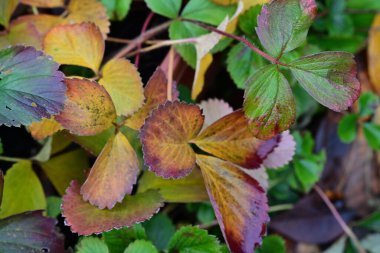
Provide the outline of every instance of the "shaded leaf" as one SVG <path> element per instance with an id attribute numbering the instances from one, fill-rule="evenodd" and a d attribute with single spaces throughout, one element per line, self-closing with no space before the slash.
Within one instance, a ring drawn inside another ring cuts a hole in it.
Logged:
<path id="1" fill-rule="evenodd" d="M 191 97 L 194 101 L 198 96 L 202 92 L 205 81 L 205 75 L 213 60 L 213 58 L 212 54 L 208 53 L 202 58 L 200 60 L 198 56 L 197 55 L 196 70 L 194 80 L 192 88 L 192 93 Z"/>
<path id="2" fill-rule="evenodd" d="M 362 227 L 378 232 L 380 232 L 380 210 L 376 211 L 369 216 L 365 218 L 365 219 L 358 222 L 358 226 Z"/>
<path id="3" fill-rule="evenodd" d="M 132 1 L 133 0 L 102 0 L 103 5 L 105 6 L 107 10 L 107 14 L 110 19 L 115 20 L 121 21 L 122 20 L 126 17 L 129 12 Z"/>
<path id="4" fill-rule="evenodd" d="M 356 114 L 346 114 L 341 120 L 339 123 L 338 128 L 338 133 L 340 140 L 344 143 L 350 143 L 355 140 L 355 139 L 357 135 L 357 126 L 359 118 L 360 117 Z"/>
<path id="5" fill-rule="evenodd" d="M 169 252 L 177 252 L 181 253 L 190 252 L 218 253 L 220 252 L 220 245 L 218 239 L 214 236 L 208 234 L 207 230 L 200 229 L 199 227 L 185 226 L 177 231 L 170 240 L 168 248 L 169 248 Z"/>
<path id="6" fill-rule="evenodd" d="M 44 39 L 44 51 L 53 57 L 55 61 L 61 64 L 76 65 L 90 68 L 96 73 L 97 73 L 104 54 L 105 46 L 104 40 L 98 27 L 91 23 L 80 23 L 82 24 L 64 25 L 56 26 L 47 33 Z"/>
<path id="7" fill-rule="evenodd" d="M 204 129 L 221 118 L 233 112 L 233 108 L 226 102 L 224 100 L 218 99 L 207 99 L 209 100 L 204 100 L 199 103 L 199 105 L 202 110 L 205 117 L 205 120 L 203 128 Z"/>
<path id="8" fill-rule="evenodd" d="M 153 242 L 156 247 L 160 250 L 163 250 L 167 248 L 167 245 L 170 239 L 173 235 L 175 232 L 175 227 L 173 223 L 167 215 L 163 213 L 159 213 L 143 224 L 146 230 L 147 234 L 149 240 Z"/>
<path id="9" fill-rule="evenodd" d="M 42 169 L 60 195 L 64 195 L 66 189 L 70 184 L 71 180 L 76 180 L 82 183 L 85 179 L 85 170 L 89 169 L 89 162 L 85 152 L 79 149 L 77 150 L 71 151 L 54 157 L 48 161 L 40 164 Z"/>
<path id="10" fill-rule="evenodd" d="M 137 240 L 129 245 L 125 250 L 124 253 L 158 253 L 157 249 L 156 249 L 152 243 L 153 242 L 141 240 Z"/>
<path id="11" fill-rule="evenodd" d="M 119 228 L 132 225 L 150 218 L 154 214 L 163 206 L 162 199 L 157 191 L 149 191 L 132 196 L 126 196 L 121 204 L 117 204 L 113 209 L 99 209 L 84 201 L 80 193 L 80 185 L 75 181 L 73 181 L 63 197 L 62 214 L 65 218 L 66 224 L 72 228 L 70 230 L 81 235 L 88 235 L 108 231 L 114 228 Z"/>
<path id="12" fill-rule="evenodd" d="M 257 139 L 252 133 L 249 128 L 249 123 L 242 110 L 238 110 L 220 119 L 204 130 L 192 142 L 205 151 L 220 158 L 250 169 L 260 167 L 263 161 L 273 150 L 277 145 L 278 142 L 276 136 L 274 139 L 267 142 Z"/>
<path id="13" fill-rule="evenodd" d="M 45 162 L 49 160 L 51 155 L 52 145 L 52 137 L 48 138 L 42 142 L 43 145 L 39 152 L 29 159 L 40 162 Z"/>
<path id="14" fill-rule="evenodd" d="M 2 171 L 0 169 L 0 208 L 1 206 L 3 197 L 4 185 L 4 175 Z"/>
<path id="15" fill-rule="evenodd" d="M 112 209 L 117 202 L 121 202 L 126 194 L 132 194 L 133 186 L 136 182 L 139 171 L 139 165 L 136 153 L 123 133 L 119 132 L 110 138 L 95 162 L 85 182 L 81 188 L 81 193 L 85 201 L 87 201 L 101 209 L 107 208 Z"/>
<path id="16" fill-rule="evenodd" d="M 102 77 L 99 82 L 107 91 L 110 95 L 114 104 L 116 109 L 117 115 L 123 115 L 127 116 L 137 111 L 142 105 L 144 101 L 143 86 L 141 78 L 139 73 L 134 65 L 127 60 L 123 59 L 113 59 L 106 63 L 102 70 Z"/>
<path id="17" fill-rule="evenodd" d="M 125 228 L 119 229 L 114 229 L 108 232 L 103 233 L 102 235 L 108 247 L 112 253 L 123 253 L 126 247 L 131 243 L 136 240 L 143 240 L 147 239 L 147 236 L 144 228 L 141 224 L 137 224 L 132 227 Z"/>
<path id="18" fill-rule="evenodd" d="M 111 127 L 113 121 L 116 117 L 116 111 L 110 96 L 104 88 L 96 82 L 83 79 L 66 79 L 65 82 L 67 86 L 67 90 L 66 94 L 67 98 L 63 111 L 58 115 L 56 116 L 56 120 L 66 129 L 68 129 L 71 133 L 79 135 L 95 135 Z"/>
<path id="19" fill-rule="evenodd" d="M 52 115 L 59 113 L 64 105 L 66 87 L 63 82 L 63 74 L 58 71 L 58 65 L 52 61 L 41 52 L 36 50 L 31 47 L 15 46 L 0 51 L 0 108 L 2 108 L 0 114 L 0 125 L 3 124 L 10 126 L 28 125 L 33 122 L 41 120 L 43 117 L 48 118 Z"/>
<path id="20" fill-rule="evenodd" d="M 247 88 L 245 94 L 244 108 L 245 114 L 251 121 L 251 129 L 254 135 L 261 139 L 268 139 L 283 131 L 287 130 L 294 123 L 296 115 L 294 98 L 290 87 L 288 81 L 275 65 L 269 65 L 258 70 L 255 75 L 251 77 L 247 83 Z"/>
<path id="21" fill-rule="evenodd" d="M 37 176 L 33 170 L 32 165 L 30 161 L 23 161 L 15 164 L 8 170 L 4 178 L 3 200 L 2 200 L 0 212 L 0 218 L 4 218 L 13 215 L 28 211 L 41 210 L 46 208 L 46 201 L 43 189 L 41 184 Z"/>
<path id="22" fill-rule="evenodd" d="M 199 170 L 200 169 L 194 169 L 189 175 L 183 178 L 179 179 L 164 179 L 161 177 L 156 176 L 153 172 L 145 171 L 143 175 L 139 180 L 139 185 L 138 192 L 144 192 L 150 189 L 158 189 L 165 202 L 171 202 L 182 203 L 207 201 L 208 199 L 207 193 L 204 185 L 203 178 Z"/>
<path id="23" fill-rule="evenodd" d="M 58 234 L 55 225 L 57 220 L 50 218 L 44 217 L 40 211 L 34 211 L 13 216 L 0 220 L 0 251 L 10 253 L 48 252 L 61 253 L 67 252 L 64 249 L 64 239 L 62 235 Z"/>
<path id="24" fill-rule="evenodd" d="M 47 198 L 47 203 L 46 214 L 47 216 L 52 218 L 56 218 L 61 212 L 60 208 L 62 203 L 62 199 L 59 197 L 53 196 L 51 196 Z"/>
<path id="25" fill-rule="evenodd" d="M 0 24 L 7 28 L 9 25 L 9 21 L 19 2 L 19 0 L 1 0 L 0 3 Z"/>
<path id="26" fill-rule="evenodd" d="M 21 3 L 37 7 L 48 8 L 59 7 L 63 7 L 65 2 L 64 0 L 21 0 Z"/>
<path id="27" fill-rule="evenodd" d="M 40 36 L 44 36 L 47 32 L 55 26 L 60 24 L 62 22 L 62 18 L 59 16 L 44 14 L 41 13 L 37 15 L 23 15 L 18 17 L 14 20 L 12 21 L 12 25 L 23 24 L 27 24 L 31 25 L 36 29 Z"/>
<path id="28" fill-rule="evenodd" d="M 79 136 L 71 135 L 70 137 L 74 142 L 78 144 L 91 154 L 95 156 L 99 155 L 109 139 L 110 138 L 114 135 L 115 131 L 115 126 L 114 128 L 113 126 L 108 129 L 98 134 L 91 136 Z"/>
<path id="29" fill-rule="evenodd" d="M 365 123 L 363 126 L 364 135 L 367 141 L 368 145 L 372 148 L 376 150 L 379 150 L 380 148 L 380 125 L 376 125 L 373 123 Z"/>
<path id="30" fill-rule="evenodd" d="M 359 115 L 362 117 L 366 117 L 371 115 L 375 113 L 375 110 L 379 104 L 380 101 L 378 96 L 371 92 L 364 92 L 366 93 L 362 93 L 359 98 Z"/>
<path id="31" fill-rule="evenodd" d="M 159 105 L 165 103 L 167 100 L 167 79 L 165 74 L 161 68 L 157 68 L 149 80 L 144 90 L 144 95 L 146 99 L 145 104 L 135 113 L 131 117 L 126 120 L 126 125 L 133 129 L 139 130 L 143 125 L 145 120 L 149 115 L 153 109 L 155 109 Z M 172 100 L 177 100 L 179 94 L 175 85 L 173 85 L 172 96 Z"/>
<path id="32" fill-rule="evenodd" d="M 177 17 L 180 9 L 181 8 L 182 0 L 145 0 L 146 3 L 149 8 L 154 12 L 169 18 L 173 19 Z"/>
<path id="33" fill-rule="evenodd" d="M 21 44 L 27 46 L 31 46 L 38 50 L 42 50 L 42 38 L 36 27 L 32 24 L 28 23 L 17 23 L 13 21 L 9 26 L 9 31 L 0 35 L 0 48 L 6 48 L 12 45 L 19 45 Z"/>
<path id="34" fill-rule="evenodd" d="M 79 243 L 76 248 L 76 253 L 109 253 L 109 250 L 105 242 L 102 240 L 98 238 L 94 237 L 86 237 L 82 239 L 81 239 Z"/>
<path id="35" fill-rule="evenodd" d="M 373 253 L 379 252 L 380 250 L 379 239 L 380 241 L 380 234 L 373 234 L 365 237 L 361 242 L 364 248 L 370 252 Z"/>
<path id="36" fill-rule="evenodd" d="M 150 117 L 146 119 L 145 124 L 141 130 L 141 139 L 144 155 L 144 159 L 150 170 L 156 173 L 156 175 L 166 178 L 179 178 L 187 175 L 191 172 L 195 165 L 195 154 L 189 143 L 189 141 L 196 137 L 202 127 L 204 120 L 201 109 L 197 106 L 178 102 L 168 102 L 164 105 L 160 105 L 157 109 L 153 111 Z"/>
<path id="37" fill-rule="evenodd" d="M 278 1 L 272 1 L 263 7 L 258 18 L 258 26 L 256 29 L 257 34 L 264 48 L 274 57 L 280 57 L 285 53 L 290 51 L 300 46 L 305 42 L 308 31 L 317 12 L 317 7 L 314 0 L 282 0 Z"/>
<path id="38" fill-rule="evenodd" d="M 261 11 L 262 7 L 261 5 L 257 5 L 255 6 L 250 8 L 241 15 L 240 14 L 238 26 L 245 34 L 250 35 L 256 36 L 255 29 L 257 26 L 257 18 L 259 15 Z M 244 7 L 246 8 L 247 6 L 245 5 Z"/>
<path id="39" fill-rule="evenodd" d="M 273 252 L 280 253 L 286 253 L 286 249 L 285 240 L 279 236 L 275 235 L 271 235 L 264 238 L 262 246 L 256 251 L 259 253 L 275 253 Z"/>
<path id="40" fill-rule="evenodd" d="M 44 118 L 39 122 L 33 122 L 28 128 L 31 134 L 35 139 L 40 141 L 46 138 L 63 129 L 61 125 L 58 122 L 53 119 L 55 118 L 50 118 L 48 119 Z"/>
<path id="41" fill-rule="evenodd" d="M 197 155 L 197 163 L 201 169 L 209 195 L 210 199 L 215 211 L 216 216 L 226 241 L 231 251 L 238 253 L 246 253 L 250 252 L 261 243 L 261 238 L 265 232 L 266 228 L 266 223 L 269 221 L 267 201 L 265 191 L 260 187 L 258 182 L 231 163 L 220 160 L 220 159 L 202 155 Z"/>
<path id="42" fill-rule="evenodd" d="M 293 74 L 303 88 L 321 104 L 335 111 L 339 112 L 345 110 L 352 105 L 354 101 L 358 98 L 360 91 L 360 84 L 357 78 L 357 73 L 356 64 L 351 53 L 340 52 L 325 52 L 303 57 L 291 63 L 290 68 Z"/>

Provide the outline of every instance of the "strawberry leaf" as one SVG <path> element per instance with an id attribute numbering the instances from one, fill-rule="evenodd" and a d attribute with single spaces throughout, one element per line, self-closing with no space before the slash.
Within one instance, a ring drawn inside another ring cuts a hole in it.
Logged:
<path id="1" fill-rule="evenodd" d="M 57 70 L 59 66 L 41 52 L 31 47 L 17 46 L 0 50 L 0 125 L 4 124 L 8 126 L 13 126 L 28 125 L 33 122 L 41 120 L 41 118 L 48 118 L 52 115 L 59 113 L 63 107 L 66 88 L 63 82 L 63 74 Z"/>
<path id="2" fill-rule="evenodd" d="M 244 108 L 245 114 L 251 121 L 251 129 L 254 135 L 261 139 L 269 139 L 281 132 L 287 130 L 294 122 L 296 114 L 295 109 L 295 101 L 291 89 L 287 80 L 284 76 L 278 69 L 277 65 L 269 65 L 258 70 L 256 74 L 247 82 L 247 88 L 245 94 Z"/>
<path id="3" fill-rule="evenodd" d="M 219 159 L 203 155 L 197 155 L 197 163 L 200 167 L 204 178 L 207 190 L 222 232 L 231 252 L 238 253 L 247 253 L 251 252 L 261 243 L 264 232 L 265 234 L 266 224 L 269 220 L 268 212 L 267 199 L 264 190 L 260 187 L 258 182 L 235 165 L 229 162 L 226 162 Z"/>
<path id="4" fill-rule="evenodd" d="M 169 18 L 173 19 L 177 17 L 180 9 L 181 8 L 182 0 L 145 0 L 146 3 L 149 8 L 154 12 Z"/>
<path id="5" fill-rule="evenodd" d="M 317 7 L 314 0 L 277 0 L 271 2 L 263 7 L 261 13 L 258 18 L 258 26 L 256 29 L 257 34 L 264 48 L 274 57 L 279 58 L 285 53 L 293 50 L 300 46 L 305 42 L 308 31 L 317 12 Z"/>
<path id="6" fill-rule="evenodd" d="M 75 181 L 73 181 L 63 197 L 62 214 L 65 218 L 65 223 L 71 227 L 72 232 L 78 233 L 80 235 L 98 234 L 115 228 L 119 228 L 127 226 L 131 226 L 136 223 L 141 222 L 152 217 L 163 205 L 161 196 L 158 192 L 153 190 L 132 196 L 126 196 L 121 204 L 116 204 L 113 209 L 100 209 L 83 200 L 80 194 L 80 185 Z"/>
<path id="7" fill-rule="evenodd" d="M 289 64 L 291 71 L 302 87 L 321 104 L 335 111 L 339 112 L 345 110 L 352 105 L 354 101 L 358 98 L 360 91 L 360 84 L 357 78 L 357 71 L 355 62 L 352 54 L 341 52 L 324 52 L 303 57 Z"/>
<path id="8" fill-rule="evenodd" d="M 189 141 L 196 137 L 203 125 L 204 119 L 201 110 L 198 106 L 177 102 L 167 102 L 167 103 L 158 107 L 145 122 L 145 124 L 141 130 L 141 139 L 145 163 L 149 166 L 150 170 L 156 173 L 156 175 L 166 178 L 178 178 L 186 176 L 191 172 L 195 165 L 195 154 L 189 143 Z"/>

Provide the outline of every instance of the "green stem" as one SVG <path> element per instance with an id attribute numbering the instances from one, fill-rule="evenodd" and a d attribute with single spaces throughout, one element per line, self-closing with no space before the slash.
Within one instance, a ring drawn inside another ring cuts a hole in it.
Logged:
<path id="1" fill-rule="evenodd" d="M 269 212 L 271 213 L 276 212 L 289 210 L 293 208 L 295 206 L 292 204 L 282 204 L 278 205 L 272 206 L 269 208 Z"/>
<path id="2" fill-rule="evenodd" d="M 15 162 L 15 163 L 23 161 L 27 161 L 30 159 L 20 158 L 10 157 L 0 156 L 0 160 L 2 161 L 11 162 Z"/>

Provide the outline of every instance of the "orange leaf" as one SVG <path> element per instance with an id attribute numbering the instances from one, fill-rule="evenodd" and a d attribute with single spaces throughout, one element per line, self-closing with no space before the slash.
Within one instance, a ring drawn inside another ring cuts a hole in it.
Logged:
<path id="1" fill-rule="evenodd" d="M 64 5 L 64 0 L 21 0 L 21 3 L 33 6 L 40 7 L 48 8 L 59 7 L 63 7 Z"/>
<path id="2" fill-rule="evenodd" d="M 38 122 L 34 122 L 28 127 L 31 134 L 36 140 L 42 140 L 48 137 L 61 130 L 62 130 L 62 126 L 56 121 L 53 118 L 49 119 L 44 118 L 42 121 Z"/>
<path id="3" fill-rule="evenodd" d="M 148 82 L 144 90 L 144 95 L 146 99 L 145 104 L 134 114 L 126 121 L 126 125 L 131 128 L 137 130 L 141 128 L 144 123 L 145 119 L 148 117 L 152 110 L 158 107 L 158 105 L 165 103 L 167 100 L 167 79 L 165 74 L 161 68 L 157 68 Z M 175 86 L 173 84 L 173 92 L 172 97 L 175 101 L 178 97 L 178 92 Z"/>
<path id="4" fill-rule="evenodd" d="M 104 40 L 98 27 L 93 24 L 87 23 L 81 23 L 83 24 L 65 25 L 57 26 L 50 30 L 46 35 L 44 41 L 44 51 L 53 57 L 55 61 L 61 64 L 77 65 L 87 67 L 91 69 L 96 73 L 97 73 L 102 60 L 105 48 Z"/>
<path id="5" fill-rule="evenodd" d="M 103 131 L 109 128 L 116 117 L 116 114 L 114 106 L 110 97 L 104 88 L 95 82 L 84 79 L 66 79 L 65 82 L 67 86 L 67 90 L 66 94 L 67 98 L 62 112 L 56 116 L 56 120 L 66 129 L 68 129 L 71 133 L 79 135 L 94 135 Z"/>
<path id="6" fill-rule="evenodd" d="M 121 202 L 126 194 L 132 194 L 133 186 L 136 182 L 139 171 L 139 164 L 137 156 L 134 150 L 125 136 L 120 131 L 116 135 L 110 138 L 95 162 L 86 181 L 81 188 L 81 192 L 83 199 L 102 209 L 106 208 L 111 209 L 115 206 L 116 202 Z"/>
<path id="7" fill-rule="evenodd" d="M 89 235 L 94 233 L 98 234 L 115 228 L 119 228 L 127 226 L 131 226 L 136 223 L 141 222 L 152 217 L 163 205 L 161 195 L 156 191 L 152 190 L 132 196 L 126 196 L 121 204 L 117 204 L 113 209 L 100 209 L 83 200 L 80 194 L 80 185 L 75 181 L 73 181 L 63 197 L 62 214 L 65 218 L 65 223 L 71 227 L 71 231 L 83 235 Z"/>
<path id="8" fill-rule="evenodd" d="M 249 129 L 249 123 L 242 110 L 238 110 L 220 119 L 207 128 L 195 139 L 192 142 L 196 144 L 199 148 L 220 158 L 234 163 L 247 168 L 259 168 L 268 154 L 272 152 L 277 145 L 278 141 L 277 137 L 268 141 L 263 141 L 256 138 Z"/>
<path id="9" fill-rule="evenodd" d="M 102 70 L 102 77 L 99 81 L 99 84 L 103 85 L 110 95 L 115 105 L 117 115 L 123 115 L 127 116 L 137 111 L 142 105 L 144 101 L 143 86 L 141 78 L 139 73 L 134 65 L 125 59 L 113 59 L 106 63 Z"/>
<path id="10" fill-rule="evenodd" d="M 189 143 L 189 141 L 196 137 L 202 127 L 204 120 L 201 110 L 198 106 L 181 103 L 176 101 L 174 102 L 168 102 L 154 110 L 149 118 L 147 118 L 140 134 L 143 148 L 145 163 L 149 166 L 150 170 L 156 173 L 156 175 L 166 178 L 178 178 L 186 176 L 191 172 L 195 165 L 195 154 Z"/>
<path id="11" fill-rule="evenodd" d="M 254 252 L 254 248 L 260 244 L 266 228 L 266 223 L 269 221 L 267 200 L 265 192 L 259 185 L 257 181 L 245 173 L 235 165 L 210 156 L 201 155 L 197 155 L 197 163 L 201 169 L 209 196 L 214 209 L 219 224 L 231 252 L 240 253 Z"/>
<path id="12" fill-rule="evenodd" d="M 100 1 L 96 0 L 71 0 L 67 8 L 69 15 L 65 18 L 64 23 L 69 24 L 86 22 L 90 22 L 94 23 L 99 27 L 102 34 L 105 39 L 108 33 L 109 33 L 109 29 L 110 23 L 107 15 L 107 11 L 104 5 Z"/>

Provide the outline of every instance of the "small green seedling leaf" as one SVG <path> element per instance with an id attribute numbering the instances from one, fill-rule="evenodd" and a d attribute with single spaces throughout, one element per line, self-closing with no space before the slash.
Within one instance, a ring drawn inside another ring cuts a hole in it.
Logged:
<path id="1" fill-rule="evenodd" d="M 364 135 L 365 137 L 369 146 L 374 149 L 379 151 L 380 147 L 380 125 L 376 125 L 373 123 L 366 123 L 363 125 Z"/>
<path id="2" fill-rule="evenodd" d="M 109 253 L 109 250 L 105 242 L 99 238 L 93 237 L 84 237 L 86 238 L 82 238 L 76 248 L 76 253 Z"/>
<path id="3" fill-rule="evenodd" d="M 275 235 L 272 235 L 268 236 L 263 239 L 263 243 L 261 247 L 259 249 L 258 247 L 257 253 L 275 253 L 273 252 L 280 253 L 286 253 L 286 249 L 285 240 L 279 236 Z"/>
<path id="4" fill-rule="evenodd" d="M 357 135 L 357 127 L 359 116 L 356 114 L 348 114 L 343 117 L 339 123 L 338 128 L 338 133 L 339 137 L 343 143 L 350 143 L 354 141 Z"/>
<path id="5" fill-rule="evenodd" d="M 133 0 L 102 0 L 103 5 L 105 6 L 107 10 L 107 14 L 110 19 L 113 20 L 121 21 L 122 20 L 128 15 L 132 1 Z"/>
<path id="6" fill-rule="evenodd" d="M 141 240 L 137 240 L 129 245 L 125 250 L 124 253 L 158 253 L 158 251 L 150 241 Z"/>
<path id="7" fill-rule="evenodd" d="M 359 98 L 359 113 L 361 117 L 366 117 L 372 115 L 375 111 L 376 107 L 379 105 L 379 98 L 374 93 L 370 92 L 365 92 L 367 93 L 362 93 Z"/>
<path id="8" fill-rule="evenodd" d="M 108 232 L 103 233 L 102 235 L 108 247 L 112 253 L 123 253 L 129 244 L 136 240 L 146 240 L 147 236 L 144 227 L 140 224 L 135 224 L 135 225 L 131 227 L 127 227 L 120 229 L 114 229 Z"/>

